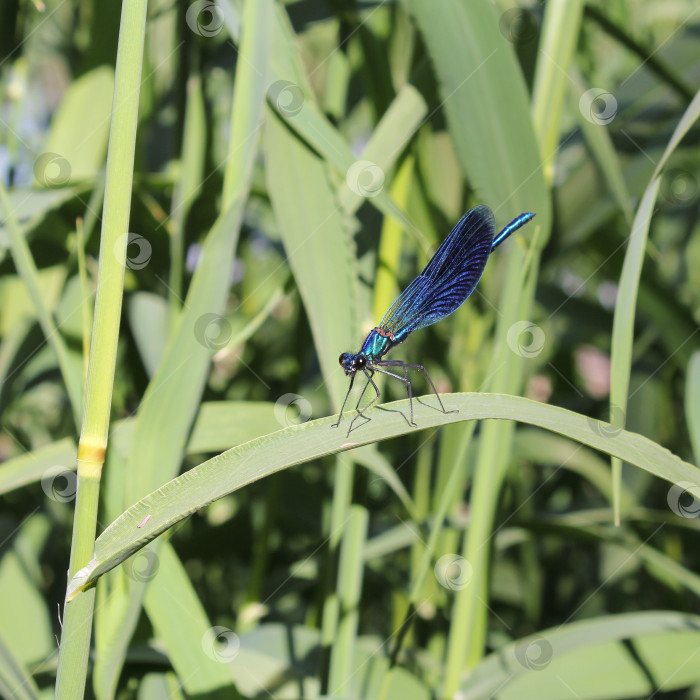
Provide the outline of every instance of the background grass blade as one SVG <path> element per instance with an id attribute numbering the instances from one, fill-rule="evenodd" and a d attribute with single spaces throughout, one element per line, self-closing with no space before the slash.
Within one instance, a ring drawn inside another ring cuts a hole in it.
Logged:
<path id="1" fill-rule="evenodd" d="M 614 425 L 624 426 L 624 415 L 627 409 L 627 400 L 629 388 L 629 378 L 633 344 L 634 316 L 638 284 L 647 241 L 647 236 L 660 183 L 656 178 L 652 186 L 647 189 L 635 217 L 621 277 L 613 325 L 611 360 L 610 419 Z M 616 525 L 620 523 L 620 506 L 619 493 L 622 464 L 617 460 L 612 460 L 615 518 Z"/>
<path id="2" fill-rule="evenodd" d="M 573 623 L 522 639 L 507 646 L 483 660 L 460 689 L 465 699 L 474 700 L 485 697 L 499 689 L 507 697 L 523 697 L 518 693 L 534 693 L 544 697 L 552 697 L 551 692 L 560 692 L 562 685 L 551 683 L 558 674 L 562 675 L 564 664 L 580 676 L 584 668 L 590 669 L 591 660 L 583 655 L 579 673 L 576 657 L 565 658 L 571 651 L 581 653 L 582 647 L 599 645 L 603 642 L 631 639 L 647 635 L 660 635 L 660 650 L 670 639 L 663 634 L 671 630 L 684 630 L 693 635 L 688 641 L 696 645 L 698 619 L 692 615 L 680 615 L 676 613 L 652 611 L 605 617 Z M 613 657 L 615 673 L 633 673 L 637 669 L 635 684 L 642 680 L 643 674 L 624 646 L 619 644 L 599 647 L 597 669 L 607 654 Z M 605 676 L 601 686 L 611 693 L 613 680 L 605 663 Z M 540 664 L 528 664 L 528 653 L 535 655 L 539 650 L 542 654 Z M 645 661 L 653 667 L 661 656 L 645 655 Z M 644 694 L 648 691 L 649 675 L 645 677 L 638 692 Z M 621 686 L 630 688 L 630 679 L 626 678 Z M 504 688 L 504 683 L 514 686 Z M 632 663 L 625 664 L 625 658 Z M 518 684 L 520 677 L 524 682 Z M 590 688 L 590 677 L 587 682 Z"/>
<path id="3" fill-rule="evenodd" d="M 38 271 L 30 250 L 13 210 L 12 205 L 4 186 L 0 181 L 0 201 L 8 231 L 10 235 L 12 257 L 16 269 L 27 289 L 46 340 L 53 350 L 70 399 L 76 425 L 80 423 L 82 404 L 82 366 L 72 358 L 63 337 L 59 332 L 42 294 Z"/>
<path id="4" fill-rule="evenodd" d="M 443 106 L 460 164 L 480 200 L 493 207 L 499 223 L 524 211 L 535 211 L 546 240 L 550 224 L 550 207 L 533 124 L 521 116 L 530 111 L 525 84 L 511 47 L 499 30 L 499 20 L 491 4 L 482 1 L 455 6 L 434 8 L 419 2 L 406 3 L 422 33 L 437 74 Z M 484 608 L 471 596 L 484 594 L 488 568 L 486 558 L 473 564 L 481 579 L 479 584 L 461 592 L 455 607 L 449 642 L 446 695 L 453 694 L 470 646 L 478 656 L 483 642 L 485 619 Z M 484 440 L 477 470 L 486 474 L 475 482 L 473 506 L 479 512 L 474 520 L 481 523 L 470 529 L 469 559 L 476 549 L 486 555 L 481 546 L 490 527 L 493 507 L 499 488 L 498 469 L 494 470 L 495 448 L 509 443 L 508 426 L 487 426 L 489 438 Z M 500 301 L 503 312 L 497 334 L 501 348 L 508 329 L 520 318 L 528 318 L 528 295 L 519 283 L 525 256 L 513 246 L 509 252 L 506 287 Z M 493 360 L 492 367 L 501 373 L 502 383 L 493 386 L 496 390 L 517 391 L 518 380 L 507 379 L 519 375 L 514 357 L 505 365 L 502 356 Z M 490 87 L 497 83 L 504 89 L 496 91 Z"/>
<path id="5" fill-rule="evenodd" d="M 243 211 L 250 187 L 266 88 L 267 40 L 271 3 L 245 3 L 246 31 L 242 36 L 241 55 L 235 86 L 231 121 L 232 129 L 225 171 L 223 203 L 225 210 L 215 224 L 206 240 L 187 295 L 185 308 L 180 315 L 160 365 L 148 387 L 139 411 L 126 472 L 126 502 L 131 503 L 176 474 L 180 467 L 185 436 L 191 427 L 206 380 L 213 348 L 210 333 L 218 338 L 229 285 L 231 263 L 243 217 Z M 131 636 L 138 620 L 144 588 L 143 582 L 133 581 L 118 594 L 110 596 L 112 609 L 123 613 L 110 616 L 112 630 L 103 632 L 107 647 L 102 650 L 94 673 L 100 697 L 112 697 Z M 127 598 L 118 602 L 117 595 Z"/>
<path id="6" fill-rule="evenodd" d="M 184 679 L 185 690 L 190 696 L 205 695 L 214 699 L 232 697 L 230 688 L 234 675 L 226 660 L 226 647 L 218 652 L 216 639 L 225 639 L 231 645 L 230 650 L 234 650 L 237 639 L 232 631 L 212 626 L 176 553 L 168 542 L 158 549 L 157 557 L 158 565 L 157 573 L 149 584 L 144 597 L 144 605 L 147 613 L 167 647 L 168 654 L 179 677 Z M 184 635 L 181 617 L 172 614 L 175 608 L 186 612 L 186 631 Z M 209 652 L 203 657 L 199 652 L 205 645 Z"/>
<path id="7" fill-rule="evenodd" d="M 368 161 L 381 169 L 381 183 L 369 184 L 370 196 L 376 195 L 376 184 L 381 188 L 385 177 L 406 148 L 414 134 L 424 121 L 427 111 L 427 106 L 421 94 L 411 84 L 406 84 L 400 90 L 377 125 L 359 159 Z M 340 200 L 345 211 L 353 214 L 366 199 L 347 185 L 354 180 L 349 174 L 345 182 L 341 183 Z M 353 183 L 357 191 L 358 181 Z M 406 210 L 404 205 L 401 209 Z"/>
<path id="8" fill-rule="evenodd" d="M 683 137 L 700 116 L 700 93 L 699 91 L 685 112 L 673 133 L 661 159 L 657 165 L 651 180 L 645 191 L 633 224 L 630 243 L 627 249 L 619 285 L 619 291 L 615 307 L 611 346 L 610 413 L 610 422 L 618 426 L 624 426 L 628 405 L 629 381 L 631 370 L 635 314 L 637 302 L 637 295 L 650 223 L 661 182 L 659 176 L 664 166 Z M 621 461 L 612 459 L 613 486 L 619 494 L 622 466 Z M 619 497 L 615 498 L 615 521 L 619 524 Z"/>
<path id="9" fill-rule="evenodd" d="M 355 305 L 357 297 L 354 248 L 344 224 L 340 206 L 321 160 L 289 132 L 277 116 L 270 111 L 266 128 L 266 155 L 268 184 L 273 206 L 279 220 L 288 260 L 303 299 L 311 327 L 321 369 L 335 408 L 340 407 L 347 383 L 342 372 L 338 371 L 337 356 L 356 345 L 359 335 L 359 312 Z M 296 177 L 290 178 L 290 173 L 296 173 Z"/>
<path id="10" fill-rule="evenodd" d="M 0 493 L 7 492 L 39 480 L 46 475 L 74 470 L 77 450 L 75 442 L 69 437 L 62 440 L 4 462 L 0 468 Z"/>
<path id="11" fill-rule="evenodd" d="M 498 29 L 498 18 L 490 2 L 478 0 L 470 3 L 434 6 L 419 2 L 408 1 L 406 5 L 417 23 L 425 40 L 438 77 L 443 106 L 450 128 L 459 162 L 480 200 L 493 209 L 499 221 L 512 218 L 523 211 L 536 211 L 542 228 L 547 230 L 549 225 L 549 204 L 532 124 L 522 116 L 530 111 L 525 84 L 511 47 Z M 502 87 L 497 91 L 491 89 L 496 82 Z"/>
<path id="12" fill-rule="evenodd" d="M 697 352 L 692 356 L 687 379 L 688 387 L 686 395 L 686 408 L 688 428 L 695 458 L 698 463 L 700 463 L 700 352 Z"/>
<path id="13" fill-rule="evenodd" d="M 41 696 L 39 690 L 30 674 L 14 656 L 10 648 L 5 644 L 4 640 L 0 637 L 0 692 L 3 696 L 20 700 L 38 700 Z"/>
<path id="14" fill-rule="evenodd" d="M 579 34 L 584 4 L 583 0 L 555 0 L 547 4 L 540 42 L 538 63 L 533 91 L 533 101 L 532 114 L 534 128 L 539 140 L 539 144 L 547 182 L 551 182 L 553 178 L 553 166 L 560 133 L 560 124 L 567 87 L 569 66 L 571 65 Z"/>

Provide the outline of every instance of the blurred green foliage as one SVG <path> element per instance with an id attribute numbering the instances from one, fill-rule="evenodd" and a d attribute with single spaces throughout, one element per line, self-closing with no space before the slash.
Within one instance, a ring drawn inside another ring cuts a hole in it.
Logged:
<path id="1" fill-rule="evenodd" d="M 182 472 L 228 448 L 338 409 L 347 382 L 335 360 L 342 351 L 355 351 L 395 292 L 409 282 L 464 210 L 480 201 L 494 209 L 499 226 L 526 208 L 539 216 L 490 261 L 477 293 L 452 318 L 418 333 L 392 355 L 425 364 L 441 391 L 509 391 L 619 425 L 659 443 L 687 462 L 700 461 L 700 224 L 700 128 L 692 125 L 662 171 L 638 287 L 627 409 L 609 405 L 613 316 L 633 217 L 656 166 L 700 85 L 700 11 L 695 0 L 590 1 L 574 30 L 570 66 L 543 50 L 543 23 L 555 2 L 276 2 L 264 90 L 267 98 L 262 126 L 252 134 L 255 162 L 234 257 L 218 260 L 230 282 L 224 308 L 199 317 L 192 332 L 211 357 L 202 391 L 154 410 L 184 415 L 185 434 L 162 426 L 152 445 L 171 445 Z M 614 527 L 609 460 L 586 446 L 529 426 L 489 429 L 464 422 L 283 470 L 218 500 L 183 522 L 150 560 L 146 549 L 100 582 L 95 613 L 94 660 L 115 668 L 116 690 L 99 670 L 87 688 L 97 698 L 230 697 L 234 685 L 244 697 L 441 698 L 450 686 L 448 656 L 457 654 L 463 698 L 699 698 L 698 632 L 700 493 L 626 465 L 621 473 L 621 526 Z M 221 208 L 229 141 L 242 12 L 240 2 L 154 0 L 149 6 L 121 331 L 99 532 L 122 513 L 139 487 L 123 483 L 145 392 L 172 346 L 193 276 Z M 10 0 L 0 5 L 0 175 L 38 270 L 38 286 L 70 355 L 70 373 L 82 373 L 100 250 L 99 234 L 120 13 L 116 0 Z M 9 698 L 52 696 L 72 523 L 76 432 L 64 376 L 11 254 L 8 212 L 0 207 L 0 489 L 0 692 Z M 538 149 L 547 140 L 531 117 L 536 80 L 562 80 L 564 91 L 550 168 Z M 150 582 L 123 660 L 110 636 L 122 618 L 109 603 L 135 580 Z M 478 570 L 460 552 L 481 503 L 474 501 L 475 474 L 486 465 L 494 468 Z M 471 584 L 479 594 L 467 657 L 456 651 L 455 597 Z M 428 536 L 439 533 L 427 578 L 418 575 Z M 459 472 L 444 522 L 435 519 L 453 471 Z M 221 672 L 206 685 L 189 677 L 211 660 Z M 385 398 L 403 398 L 403 387 L 384 382 Z M 81 283 L 79 259 L 84 244 L 86 283 Z M 492 466 L 487 460 L 489 441 L 498 447 Z M 400 485 L 376 476 L 390 469 Z M 413 391 L 428 393 L 417 376 Z"/>

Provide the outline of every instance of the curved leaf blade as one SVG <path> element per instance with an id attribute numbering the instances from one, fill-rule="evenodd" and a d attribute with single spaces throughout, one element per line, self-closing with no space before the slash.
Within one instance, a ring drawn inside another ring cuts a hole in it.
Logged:
<path id="1" fill-rule="evenodd" d="M 409 427 L 407 420 L 408 400 L 383 405 L 370 413 L 375 417 L 348 437 L 343 431 L 332 431 L 330 425 L 335 419 L 331 416 L 281 430 L 233 448 L 170 481 L 129 508 L 102 533 L 96 542 L 94 559 L 74 577 L 69 586 L 69 598 L 172 526 L 213 501 L 246 485 L 288 467 L 381 440 L 460 421 L 494 418 L 528 423 L 555 432 L 622 459 L 670 482 L 687 482 L 700 486 L 700 471 L 647 438 L 567 410 L 520 397 L 497 394 L 445 394 L 442 399 L 446 409 L 459 412 L 443 414 L 423 401 L 415 401 L 414 412 L 418 428 Z"/>

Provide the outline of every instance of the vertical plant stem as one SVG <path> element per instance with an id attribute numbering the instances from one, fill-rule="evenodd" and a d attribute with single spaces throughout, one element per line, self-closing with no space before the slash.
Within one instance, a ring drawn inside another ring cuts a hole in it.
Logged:
<path id="1" fill-rule="evenodd" d="M 170 254 L 169 293 L 171 316 L 171 329 L 180 310 L 183 293 L 184 243 L 184 232 L 188 214 L 194 201 L 201 189 L 204 166 L 204 159 L 206 140 L 204 99 L 199 75 L 192 75 L 187 82 L 187 101 L 185 114 L 183 143 L 179 178 L 173 195 L 172 210 L 172 229 L 170 235 Z"/>
<path id="2" fill-rule="evenodd" d="M 147 0 L 131 0 L 123 3 L 110 134 L 95 313 L 86 388 L 85 408 L 77 458 L 78 484 L 69 573 L 70 578 L 89 561 L 93 554 L 99 496 L 99 487 L 107 441 L 120 321 L 133 173 L 134 155 L 147 7 Z M 65 606 L 56 689 L 56 698 L 81 698 L 84 694 L 89 654 L 95 591 L 93 587 Z"/>
<path id="3" fill-rule="evenodd" d="M 539 142 L 543 161 L 545 178 L 548 184 L 552 183 L 554 162 L 559 135 L 559 127 L 563 105 L 569 79 L 567 72 L 572 62 L 577 43 L 583 10 L 583 0 L 553 0 L 547 4 L 540 48 L 540 63 L 536 72 L 533 93 L 532 119 Z"/>
<path id="4" fill-rule="evenodd" d="M 81 292 L 82 341 L 84 361 L 83 384 L 85 385 L 87 381 L 88 360 L 90 348 L 91 320 L 91 311 L 89 305 L 90 292 L 88 286 L 88 282 L 85 251 L 85 233 L 83 219 L 79 218 L 76 223 L 76 233 L 77 255 Z"/>
<path id="5" fill-rule="evenodd" d="M 378 253 L 376 277 L 374 291 L 374 319 L 378 323 L 398 294 L 398 270 L 401 254 L 401 248 L 403 224 L 391 217 L 386 217 L 383 223 Z M 414 158 L 409 155 L 404 161 L 400 168 L 392 185 L 391 191 L 392 197 L 399 207 L 405 210 L 413 180 Z"/>
<path id="6" fill-rule="evenodd" d="M 364 567 L 363 553 L 368 524 L 368 512 L 363 506 L 351 506 L 349 513 L 348 523 L 343 536 L 339 570 L 338 598 L 340 605 L 340 616 L 337 639 L 332 652 L 329 679 L 330 695 L 334 697 L 349 693 L 353 664 L 353 657 L 359 618 L 359 605 Z"/>
<path id="7" fill-rule="evenodd" d="M 488 584 L 493 523 L 512 439 L 513 425 L 505 422 L 487 421 L 483 427 L 471 498 L 472 518 L 463 546 L 462 554 L 472 567 L 475 574 L 469 585 L 457 592 L 448 647 L 446 677 L 444 692 L 447 697 L 456 693 L 464 667 L 473 668 L 483 656 L 488 626 Z M 573 57 L 579 32 L 583 5 L 581 1 L 552 0 L 547 6 L 533 93 L 532 119 L 539 144 L 546 182 L 552 183 L 554 158 L 559 137 L 559 125 L 568 79 L 567 71 Z M 492 368 L 497 369 L 496 362 L 503 364 L 488 390 L 512 393 L 519 393 L 524 373 L 523 357 L 507 352 L 506 335 L 516 320 L 529 318 L 539 258 L 538 253 L 533 254 L 533 271 L 526 283 L 522 271 L 525 261 L 521 251 L 513 246 L 508 255 L 507 283 L 501 301 L 501 312 L 496 333 L 497 347 Z M 550 232 L 544 230 L 544 239 Z"/>
<path id="8" fill-rule="evenodd" d="M 328 540 L 327 575 L 325 583 L 326 593 L 323 605 L 321 633 L 322 652 L 321 663 L 322 691 L 328 691 L 331 651 L 337 636 L 340 604 L 336 587 L 340 578 L 338 567 L 338 554 L 343 531 L 347 525 L 348 513 L 351 501 L 354 476 L 354 462 L 342 454 L 336 457 L 335 479 L 333 493 Z"/>

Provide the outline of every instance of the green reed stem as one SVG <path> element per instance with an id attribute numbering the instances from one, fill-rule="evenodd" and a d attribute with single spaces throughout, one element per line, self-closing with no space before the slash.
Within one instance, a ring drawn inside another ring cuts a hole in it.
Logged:
<path id="1" fill-rule="evenodd" d="M 99 498 L 100 479 L 106 451 L 121 311 L 132 185 L 134 157 L 147 7 L 147 0 L 132 0 L 123 3 L 116 69 L 115 87 L 107 164 L 106 183 L 94 319 L 87 379 L 84 417 L 78 450 L 78 484 L 69 573 L 70 578 L 91 559 L 93 554 Z M 56 698 L 82 698 L 85 690 L 94 605 L 95 588 L 91 588 L 71 602 L 66 601 L 57 675 Z"/>

